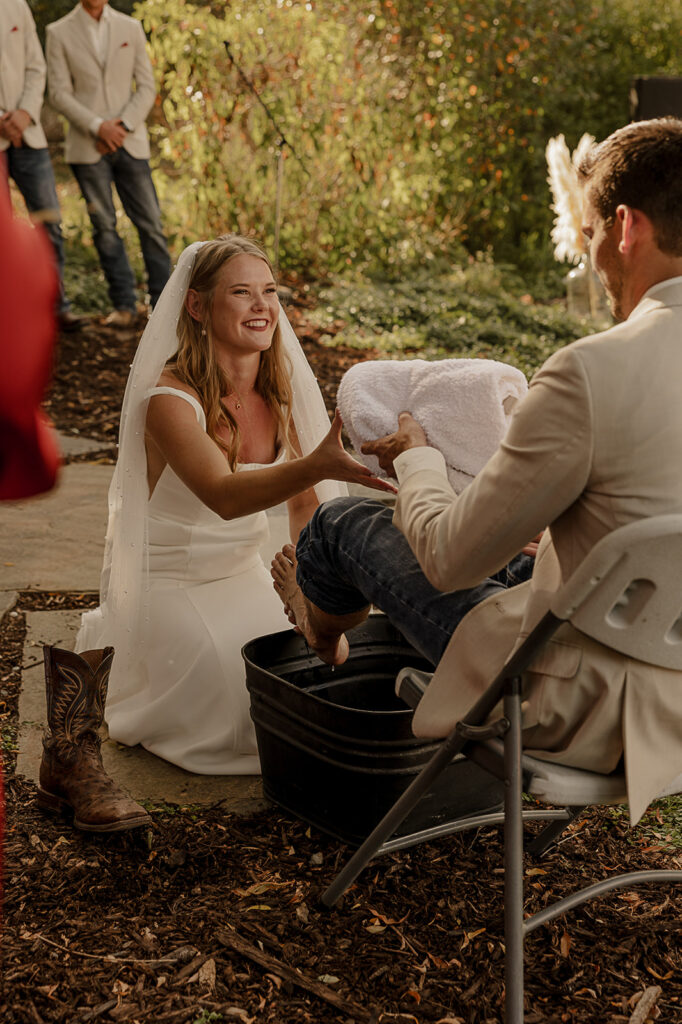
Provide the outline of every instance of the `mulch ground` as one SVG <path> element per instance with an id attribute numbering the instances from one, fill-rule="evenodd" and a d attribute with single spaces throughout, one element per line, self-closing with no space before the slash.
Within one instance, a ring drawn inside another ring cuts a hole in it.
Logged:
<path id="1" fill-rule="evenodd" d="M 333 912 L 322 909 L 319 897 L 350 852 L 347 847 L 274 808 L 245 819 L 216 806 L 155 808 L 151 832 L 93 837 L 73 830 L 67 821 L 46 817 L 34 806 L 35 787 L 14 773 L 13 726 L 16 722 L 26 608 L 86 607 L 96 602 L 95 594 L 25 594 L 0 629 L 0 723 L 3 727 L 6 796 L 5 877 L 0 1020 L 9 1024 L 112 1022 L 167 1024 L 238 1022 L 371 1024 L 499 1024 L 503 1018 L 503 906 L 500 831 L 485 828 L 387 856 L 371 864 Z M 643 1024 L 647 1021 L 682 1022 L 682 889 L 645 887 L 612 893 L 535 932 L 526 943 L 526 1023 Z M 617 871 L 682 866 L 681 852 L 670 845 L 655 809 L 633 833 L 619 814 L 592 811 L 573 825 L 552 854 L 526 865 L 527 910 L 532 913 L 570 890 Z M 118 409 L 138 333 L 113 331 L 93 322 L 80 332 L 62 337 L 49 411 L 60 430 L 113 442 L 103 457 L 115 454 Z M 321 347 L 306 323 L 304 306 L 291 312 L 331 407 L 339 376 L 358 354 Z"/>

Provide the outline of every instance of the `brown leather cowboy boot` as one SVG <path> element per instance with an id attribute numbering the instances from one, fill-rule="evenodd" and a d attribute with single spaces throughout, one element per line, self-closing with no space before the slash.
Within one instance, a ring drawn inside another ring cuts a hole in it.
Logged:
<path id="1" fill-rule="evenodd" d="M 83 830 L 97 832 L 120 831 L 150 824 L 151 819 L 145 810 L 128 796 L 104 771 L 101 754 L 101 740 L 97 731 L 103 722 L 108 680 L 114 653 L 113 647 L 84 652 L 80 654 L 46 645 L 44 651 L 48 725 L 51 734 L 43 739 L 44 750 L 39 774 L 38 803 L 42 809 L 53 812 L 73 811 L 73 826 Z"/>

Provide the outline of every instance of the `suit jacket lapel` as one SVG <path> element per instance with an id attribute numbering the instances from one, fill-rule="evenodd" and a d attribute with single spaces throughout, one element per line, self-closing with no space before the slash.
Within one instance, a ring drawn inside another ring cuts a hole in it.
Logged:
<path id="1" fill-rule="evenodd" d="M 7 43 L 7 38 L 11 29 L 16 23 L 12 19 L 14 16 L 14 11 L 8 11 L 4 3 L 0 3 L 0 59 L 2 59 Z"/>
<path id="2" fill-rule="evenodd" d="M 8 12 L 5 3 L 0 1 L 0 71 L 4 80 L 6 73 L 5 69 L 7 63 L 8 43 L 10 32 L 17 22 L 14 20 L 15 16 L 14 8 Z M 4 109 L 6 92 L 3 86 L 3 81 L 0 81 L 0 109 Z M 7 95 L 9 95 L 11 90 L 7 82 Z"/>
<path id="3" fill-rule="evenodd" d="M 104 67 L 110 66 L 115 53 L 123 41 L 121 34 L 121 22 L 116 16 L 116 12 L 110 8 L 108 22 L 108 39 L 107 52 Z"/>
<path id="4" fill-rule="evenodd" d="M 101 67 L 102 65 L 96 48 L 94 42 L 93 34 L 89 31 L 89 25 L 85 19 L 90 17 L 79 4 L 73 11 L 73 15 L 75 23 L 75 41 L 78 45 L 82 45 L 95 62 Z"/>

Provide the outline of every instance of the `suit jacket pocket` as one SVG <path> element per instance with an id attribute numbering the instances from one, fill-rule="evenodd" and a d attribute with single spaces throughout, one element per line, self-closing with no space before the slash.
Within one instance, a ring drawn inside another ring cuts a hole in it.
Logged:
<path id="1" fill-rule="evenodd" d="M 524 730 L 538 726 L 546 726 L 558 716 L 563 719 L 564 712 L 571 714 L 573 701 L 578 697 L 570 683 L 577 675 L 581 664 L 583 652 L 580 646 L 560 641 L 550 640 L 533 661 L 530 669 L 526 671 L 523 720 Z"/>
<path id="2" fill-rule="evenodd" d="M 533 660 L 527 674 L 537 674 L 554 676 L 564 679 L 571 678 L 575 676 L 579 668 L 582 656 L 582 648 L 578 645 L 555 640 L 550 640 L 540 651 Z"/>

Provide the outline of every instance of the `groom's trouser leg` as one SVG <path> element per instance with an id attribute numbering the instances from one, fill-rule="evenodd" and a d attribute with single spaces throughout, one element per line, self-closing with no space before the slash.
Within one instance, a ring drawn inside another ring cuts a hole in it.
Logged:
<path id="1" fill-rule="evenodd" d="M 300 535 L 296 551 L 298 564 L 297 581 L 304 595 L 322 611 L 335 615 L 351 614 L 371 604 L 383 611 L 404 637 L 434 665 L 438 662 L 458 623 L 479 602 L 531 576 L 532 560 L 523 554 L 496 576 L 466 590 L 442 593 L 428 582 L 405 538 L 392 522 L 393 511 L 379 501 L 340 497 L 319 507 Z"/>

